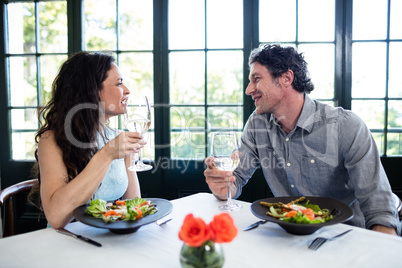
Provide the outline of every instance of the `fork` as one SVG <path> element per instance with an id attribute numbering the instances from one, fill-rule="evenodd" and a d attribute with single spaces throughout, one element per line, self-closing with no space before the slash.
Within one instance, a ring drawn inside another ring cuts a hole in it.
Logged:
<path id="1" fill-rule="evenodd" d="M 312 241 L 308 248 L 312 250 L 316 250 L 323 245 L 326 241 L 335 239 L 336 238 L 340 237 L 346 234 L 351 231 L 353 230 L 351 229 L 348 230 L 335 236 L 331 238 L 318 237 Z"/>
<path id="2" fill-rule="evenodd" d="M 163 218 L 156 221 L 157 226 L 158 225 L 161 226 L 172 220 L 172 218 Z"/>

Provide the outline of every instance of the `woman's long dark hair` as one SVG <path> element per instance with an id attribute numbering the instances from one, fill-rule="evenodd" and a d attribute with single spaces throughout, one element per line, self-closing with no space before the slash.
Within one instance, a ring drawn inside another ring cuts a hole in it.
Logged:
<path id="1" fill-rule="evenodd" d="M 113 57 L 107 54 L 99 53 L 78 52 L 65 61 L 61 67 L 59 72 L 52 84 L 52 98 L 43 108 L 38 109 L 38 114 L 39 120 L 42 124 L 34 137 L 37 144 L 42 134 L 49 130 L 54 132 L 55 141 L 61 150 L 63 155 L 63 161 L 67 169 L 67 175 L 66 182 L 73 180 L 86 166 L 97 150 L 95 146 L 97 136 L 100 131 L 100 115 L 99 110 L 100 98 L 99 93 L 102 89 L 102 84 L 107 77 L 108 72 L 111 68 L 114 61 Z M 39 185 L 30 192 L 30 197 L 35 196 L 37 206 L 41 207 L 39 195 Z M 38 163 L 38 155 L 36 149 L 35 154 L 36 162 L 33 169 L 33 175 L 40 180 L 40 175 Z"/>

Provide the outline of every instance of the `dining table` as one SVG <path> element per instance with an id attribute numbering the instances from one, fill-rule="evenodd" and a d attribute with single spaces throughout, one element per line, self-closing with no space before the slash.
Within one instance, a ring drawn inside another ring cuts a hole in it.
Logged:
<path id="1" fill-rule="evenodd" d="M 8 268 L 15 267 L 38 267 L 42 268 L 67 267 L 180 267 L 180 252 L 184 242 L 179 239 L 178 234 L 186 216 L 191 213 L 209 223 L 215 215 L 222 213 L 217 207 L 225 202 L 217 199 L 211 193 L 198 193 L 169 201 L 173 204 L 172 212 L 164 217 L 172 219 L 161 226 L 153 222 L 139 228 L 136 232 L 125 234 L 116 234 L 107 229 L 90 226 L 79 221 L 71 222 L 64 228 L 74 233 L 85 236 L 103 245 L 99 247 L 59 233 L 51 227 L 0 239 L 0 267 Z M 234 200 L 243 206 L 240 210 L 229 212 L 238 230 L 237 236 L 230 242 L 220 244 L 223 248 L 225 261 L 223 267 L 344 267 L 381 267 L 385 268 L 394 267 L 402 267 L 402 238 L 397 236 L 377 232 L 341 223 L 326 226 L 309 235 L 296 235 L 287 232 L 276 223 L 268 222 L 248 231 L 241 230 L 259 220 L 249 208 L 252 203 Z M 318 236 L 331 237 L 350 229 L 352 231 L 341 237 L 325 243 L 316 251 L 308 249 L 309 244 Z"/>

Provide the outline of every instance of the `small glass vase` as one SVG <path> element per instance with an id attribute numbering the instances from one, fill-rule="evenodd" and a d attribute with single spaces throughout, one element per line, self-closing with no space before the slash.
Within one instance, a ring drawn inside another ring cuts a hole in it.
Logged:
<path id="1" fill-rule="evenodd" d="M 211 241 L 207 241 L 199 247 L 193 247 L 186 245 L 188 244 L 183 244 L 180 255 L 180 263 L 183 268 L 219 268 L 223 267 L 224 261 L 224 254 L 222 246 L 219 244 Z"/>

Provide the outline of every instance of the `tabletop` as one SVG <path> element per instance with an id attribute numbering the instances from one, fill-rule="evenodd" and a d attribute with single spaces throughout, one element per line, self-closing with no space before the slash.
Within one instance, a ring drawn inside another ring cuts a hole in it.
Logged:
<path id="1" fill-rule="evenodd" d="M 66 229 L 94 240 L 101 243 L 103 247 L 97 247 L 65 235 L 58 234 L 52 227 L 28 233 L 0 239 L 0 267 L 117 267 L 121 266 L 138 267 L 180 267 L 179 256 L 183 242 L 177 237 L 185 216 L 190 212 L 196 217 L 201 217 L 207 223 L 211 221 L 214 215 L 219 214 L 218 206 L 223 203 L 208 193 L 199 193 L 189 196 L 172 200 L 173 210 L 169 217 L 174 218 L 166 224 L 159 226 L 153 223 L 141 227 L 137 232 L 129 234 L 115 234 L 106 229 L 100 229 L 77 222 L 67 224 Z M 277 224 L 269 222 L 249 231 L 242 231 L 243 228 L 259 220 L 250 211 L 250 203 L 235 200 L 243 206 L 239 211 L 230 212 L 239 231 L 238 235 L 232 242 L 222 244 L 225 256 L 225 267 L 370 267 L 402 267 L 402 238 L 354 227 L 344 224 L 337 224 L 324 227 L 310 235 L 293 235 L 286 232 Z M 342 237 L 326 243 L 316 251 L 308 250 L 308 246 L 315 237 L 322 236 L 330 237 L 352 228 L 353 231 Z"/>

